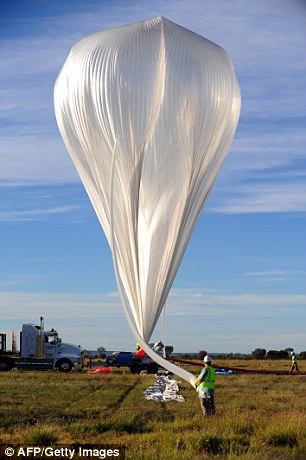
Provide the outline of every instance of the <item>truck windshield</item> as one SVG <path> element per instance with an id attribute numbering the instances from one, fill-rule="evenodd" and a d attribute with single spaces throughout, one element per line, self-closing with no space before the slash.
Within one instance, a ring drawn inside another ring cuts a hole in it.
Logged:
<path id="1" fill-rule="evenodd" d="M 57 334 L 53 334 L 51 335 L 45 336 L 45 342 L 51 344 L 55 344 L 61 341 L 61 338 L 60 340 Z"/>

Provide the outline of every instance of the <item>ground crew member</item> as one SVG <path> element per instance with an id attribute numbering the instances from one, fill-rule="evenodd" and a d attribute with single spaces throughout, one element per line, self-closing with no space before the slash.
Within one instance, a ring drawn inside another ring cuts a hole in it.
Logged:
<path id="1" fill-rule="evenodd" d="M 145 356 L 145 352 L 139 343 L 137 343 L 136 346 L 136 352 L 135 359 L 141 361 L 142 361 L 143 357 Z"/>
<path id="2" fill-rule="evenodd" d="M 215 378 L 215 369 L 211 365 L 212 360 L 210 356 L 206 355 L 204 358 L 204 367 L 195 382 L 197 389 L 199 395 L 201 408 L 204 416 L 210 416 L 215 414 L 214 394 Z"/>
<path id="3" fill-rule="evenodd" d="M 294 351 L 293 351 L 290 353 L 291 357 L 291 368 L 289 372 L 290 373 L 292 373 L 295 368 L 298 373 L 299 371 L 297 362 L 297 358 L 296 355 Z"/>

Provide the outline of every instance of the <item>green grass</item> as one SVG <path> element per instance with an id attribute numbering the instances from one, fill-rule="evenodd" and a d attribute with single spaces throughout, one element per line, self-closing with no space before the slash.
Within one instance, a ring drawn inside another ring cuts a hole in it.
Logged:
<path id="1" fill-rule="evenodd" d="M 143 391 L 154 382 L 154 376 L 131 375 L 128 370 L 121 369 L 110 374 L 62 374 L 55 372 L 27 372 L 15 371 L 0 374 L 0 444 L 43 445 L 56 444 L 65 446 L 86 444 L 126 446 L 126 459 L 139 460 L 164 460 L 176 458 L 182 460 L 215 459 L 264 460 L 306 459 L 306 378 L 289 376 L 247 375 L 217 376 L 215 400 L 217 415 L 206 420 L 202 416 L 197 395 L 189 384 L 181 381 L 180 392 L 186 399 L 185 403 L 170 402 L 160 403 L 144 400 Z M 223 363 L 238 367 L 288 369 L 288 362 L 232 361 Z M 195 367 L 191 371 L 198 373 L 199 369 Z"/>

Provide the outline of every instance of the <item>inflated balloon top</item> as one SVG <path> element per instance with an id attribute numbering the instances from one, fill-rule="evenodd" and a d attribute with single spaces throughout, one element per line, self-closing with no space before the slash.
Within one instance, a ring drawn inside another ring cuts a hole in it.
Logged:
<path id="1" fill-rule="evenodd" d="M 72 49 L 58 77 L 55 87 L 55 110 L 59 129 L 89 196 L 111 247 L 118 285 L 130 325 L 137 339 L 145 349 L 160 315 L 195 225 L 230 146 L 238 123 L 240 108 L 240 91 L 230 58 L 222 48 L 208 40 L 162 17 L 157 17 L 149 20 L 96 33 L 79 41 Z"/>

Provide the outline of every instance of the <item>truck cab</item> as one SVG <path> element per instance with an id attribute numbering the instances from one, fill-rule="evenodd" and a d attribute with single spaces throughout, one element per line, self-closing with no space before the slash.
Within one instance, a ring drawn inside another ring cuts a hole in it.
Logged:
<path id="1" fill-rule="evenodd" d="M 79 346 L 65 343 L 63 343 L 56 330 L 52 329 L 49 331 L 45 331 L 42 325 L 38 326 L 34 324 L 25 324 L 22 326 L 21 339 L 21 344 L 20 357 L 23 359 L 32 358 L 38 358 L 48 360 L 52 360 L 54 364 L 54 367 L 61 371 L 66 372 L 70 371 L 72 367 L 80 364 L 81 360 L 81 350 Z"/>
<path id="2" fill-rule="evenodd" d="M 82 356 L 81 347 L 73 344 L 63 343 L 57 331 L 53 329 L 45 332 L 43 318 L 41 318 L 40 325 L 30 324 L 23 324 L 20 336 L 20 353 L 13 353 L 4 351 L 0 352 L 0 370 L 9 370 L 14 367 L 21 368 L 44 369 L 50 369 L 55 368 L 62 372 L 70 372 L 73 366 L 77 367 L 82 364 Z"/>

